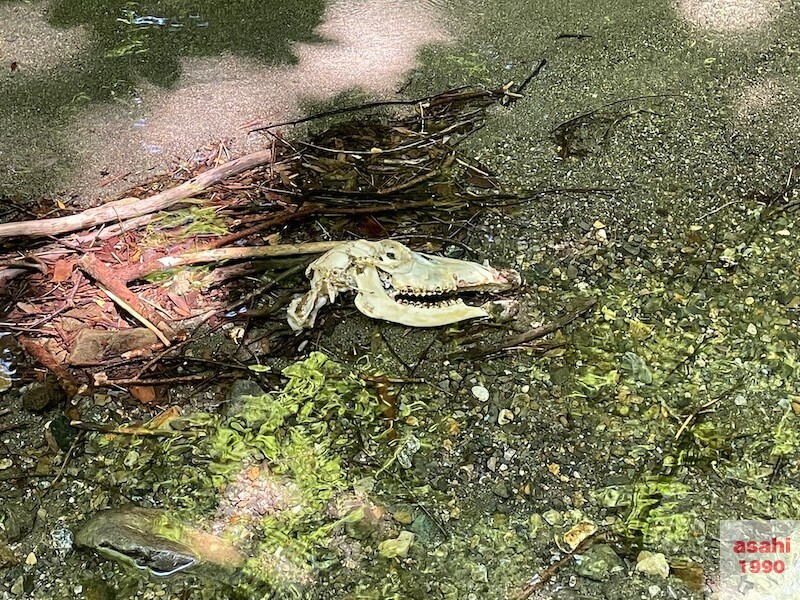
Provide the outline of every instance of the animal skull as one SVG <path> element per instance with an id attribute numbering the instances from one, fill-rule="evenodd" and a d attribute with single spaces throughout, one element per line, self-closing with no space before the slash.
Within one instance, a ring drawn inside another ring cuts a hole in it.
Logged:
<path id="1" fill-rule="evenodd" d="M 461 292 L 502 291 L 519 285 L 522 279 L 515 270 L 499 270 L 471 262 L 418 253 L 395 241 L 371 241 L 360 240 L 344 243 L 311 263 L 305 273 L 311 280 L 311 290 L 303 296 L 293 300 L 288 309 L 288 323 L 296 331 L 313 326 L 318 312 L 327 303 L 333 303 L 340 292 L 356 291 L 355 305 L 360 311 L 370 317 L 416 327 L 434 327 L 469 319 L 489 316 L 508 305 L 502 301 L 485 303 L 482 307 L 468 305 L 452 296 Z"/>

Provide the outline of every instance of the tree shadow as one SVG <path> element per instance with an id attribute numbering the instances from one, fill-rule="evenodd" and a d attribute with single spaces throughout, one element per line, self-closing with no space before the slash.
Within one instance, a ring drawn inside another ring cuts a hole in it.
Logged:
<path id="1" fill-rule="evenodd" d="M 55 191 L 69 174 L 79 167 L 67 131 L 76 116 L 92 105 L 131 97 L 138 85 L 145 81 L 163 87 L 175 86 L 181 74 L 180 58 L 230 54 L 244 56 L 270 64 L 293 64 L 296 60 L 291 48 L 294 42 L 322 41 L 314 31 L 324 16 L 324 0 L 310 0 L 300 3 L 248 0 L 217 2 L 213 0 L 133 2 L 120 0 L 54 0 L 47 6 L 47 22 L 55 28 L 82 26 L 88 30 L 89 47 L 52 68 L 29 71 L 22 64 L 10 77 L 0 78 L 0 96 L 4 110 L 0 114 L 0 155 L 4 163 L 0 176 L 0 196 L 23 201 Z M 13 62 L 13 56 L 3 57 Z"/>

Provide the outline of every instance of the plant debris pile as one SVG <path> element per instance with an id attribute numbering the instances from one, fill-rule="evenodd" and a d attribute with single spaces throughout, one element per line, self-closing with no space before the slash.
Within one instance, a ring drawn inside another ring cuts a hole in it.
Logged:
<path id="1" fill-rule="evenodd" d="M 270 149 L 233 159 L 223 143 L 210 148 L 202 159 L 176 166 L 172 172 L 135 187 L 124 199 L 74 215 L 0 225 L 0 239 L 6 237 L 0 256 L 0 311 L 6 315 L 2 326 L 12 331 L 26 351 L 58 376 L 70 396 L 84 383 L 130 386 L 142 401 L 153 400 L 152 387 L 144 380 L 156 371 L 162 380 L 187 381 L 200 373 L 194 371 L 180 375 L 164 367 L 182 346 L 230 321 L 231 317 L 281 320 L 277 313 L 292 297 L 291 276 L 300 273 L 307 259 L 281 258 L 280 242 L 288 242 L 388 236 L 399 230 L 430 241 L 456 219 L 465 220 L 485 203 L 505 197 L 491 173 L 456 154 L 458 142 L 481 125 L 487 106 L 519 97 L 507 87 L 496 90 L 457 89 L 408 104 L 414 111 L 402 116 L 347 120 L 333 125 L 308 141 L 288 141 L 269 127 Z M 288 328 L 276 324 L 263 338 L 275 352 L 287 351 Z M 276 246 L 275 256 L 242 262 L 235 259 L 254 258 L 249 249 Z M 416 227 L 420 210 L 440 215 Z M 256 279 L 267 270 L 278 274 L 266 282 Z"/>

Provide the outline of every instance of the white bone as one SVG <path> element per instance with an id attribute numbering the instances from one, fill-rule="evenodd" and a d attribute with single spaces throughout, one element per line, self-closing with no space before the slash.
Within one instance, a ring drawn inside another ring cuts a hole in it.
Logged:
<path id="1" fill-rule="evenodd" d="M 328 303 L 333 303 L 340 292 L 356 291 L 355 305 L 360 311 L 370 317 L 417 327 L 432 327 L 490 315 L 485 308 L 470 306 L 458 301 L 428 306 L 399 302 L 394 298 L 400 293 L 413 293 L 423 296 L 437 294 L 447 291 L 457 292 L 472 291 L 502 291 L 520 285 L 520 275 L 514 270 L 497 270 L 477 263 L 418 253 L 395 241 L 387 240 L 374 242 L 360 240 L 346 243 L 326 253 L 308 267 L 306 274 L 311 280 L 311 288 L 308 293 L 293 300 L 288 309 L 288 321 L 293 330 L 313 327 L 319 310 Z"/>

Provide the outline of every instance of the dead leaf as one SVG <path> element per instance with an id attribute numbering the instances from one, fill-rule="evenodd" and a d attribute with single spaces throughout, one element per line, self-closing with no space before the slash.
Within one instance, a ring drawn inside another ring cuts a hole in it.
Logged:
<path id="1" fill-rule="evenodd" d="M 172 302 L 176 309 L 182 317 L 189 317 L 193 316 L 193 313 L 185 295 L 179 295 L 171 293 L 168 293 L 167 296 Z"/>
<path id="2" fill-rule="evenodd" d="M 679 559 L 670 562 L 670 566 L 672 570 L 673 575 L 684 582 L 691 590 L 699 592 L 705 590 L 705 575 L 703 566 L 689 559 Z"/>
<path id="3" fill-rule="evenodd" d="M 63 259 L 58 259 L 55 264 L 53 271 L 52 280 L 54 283 L 58 283 L 66 281 L 70 278 L 75 265 L 74 261 Z"/>
<path id="4" fill-rule="evenodd" d="M 571 550 L 575 550 L 583 541 L 595 533 L 598 529 L 595 524 L 584 522 L 582 522 L 576 525 L 563 535 L 563 539 L 569 546 Z"/>
<path id="5" fill-rule="evenodd" d="M 129 389 L 132 397 L 144 404 L 152 404 L 157 402 L 159 394 L 154 386 L 131 386 Z"/>
<path id="6" fill-rule="evenodd" d="M 151 429 L 165 429 L 169 427 L 170 421 L 181 416 L 181 408 L 174 406 L 168 408 L 148 422 L 146 426 Z"/>
<path id="7" fill-rule="evenodd" d="M 18 302 L 16 306 L 21 311 L 27 314 L 34 314 L 38 313 L 37 308 L 32 304 L 24 302 Z"/>
<path id="8" fill-rule="evenodd" d="M 367 216 L 367 217 L 359 221 L 359 228 L 365 235 L 365 237 L 372 238 L 378 238 L 385 237 L 388 235 L 386 230 L 382 224 L 373 216 Z"/>

